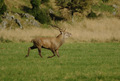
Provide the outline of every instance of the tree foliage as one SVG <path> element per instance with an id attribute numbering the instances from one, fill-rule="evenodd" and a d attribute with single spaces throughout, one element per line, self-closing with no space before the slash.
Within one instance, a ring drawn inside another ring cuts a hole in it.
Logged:
<path id="1" fill-rule="evenodd" d="M 42 4 L 50 1 L 48 0 L 31 0 L 30 2 L 32 6 L 32 11 L 30 12 L 35 18 L 37 20 L 41 23 L 43 23 L 41 24 L 48 23 L 46 24 L 50 23 L 50 18 L 48 14 L 48 10 L 46 9 L 39 8 L 40 4 Z"/>
<path id="2" fill-rule="evenodd" d="M 41 0 L 31 0 L 30 2 L 32 6 L 32 9 L 38 9 L 40 5 Z"/>
<path id="3" fill-rule="evenodd" d="M 108 0 L 102 0 L 104 3 L 110 1 Z"/>
<path id="4" fill-rule="evenodd" d="M 90 18 L 97 18 L 96 12 L 95 14 L 91 9 L 91 11 L 88 15 L 87 17 Z"/>
<path id="5" fill-rule="evenodd" d="M 35 15 L 35 19 L 39 21 L 40 23 L 45 24 L 45 23 L 48 24 L 50 23 L 50 18 L 48 14 L 46 9 L 42 9 L 38 11 L 37 12 Z"/>
<path id="6" fill-rule="evenodd" d="M 47 3 L 51 0 L 41 0 L 42 5 L 43 3 Z"/>
<path id="7" fill-rule="evenodd" d="M 69 8 L 67 9 L 71 10 L 73 16 L 74 11 L 75 12 L 80 12 L 81 13 L 85 10 L 91 8 L 90 5 L 91 7 L 92 0 L 56 0 L 57 4 L 58 5 L 62 7 L 60 8 Z"/>
<path id="8" fill-rule="evenodd" d="M 1 17 L 2 13 L 3 15 L 4 13 L 7 9 L 7 7 L 4 2 L 4 0 L 0 0 L 0 22 L 2 22 Z"/>
<path id="9" fill-rule="evenodd" d="M 0 0 L 0 15 L 3 14 L 4 14 L 4 13 L 7 9 L 6 4 L 5 6 L 4 0 Z"/>

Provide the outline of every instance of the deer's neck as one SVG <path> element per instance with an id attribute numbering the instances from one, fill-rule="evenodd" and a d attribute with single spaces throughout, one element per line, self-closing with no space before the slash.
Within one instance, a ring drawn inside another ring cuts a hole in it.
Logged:
<path id="1" fill-rule="evenodd" d="M 62 45 L 63 44 L 65 39 L 63 35 L 61 34 L 59 34 L 56 38 L 60 45 Z"/>

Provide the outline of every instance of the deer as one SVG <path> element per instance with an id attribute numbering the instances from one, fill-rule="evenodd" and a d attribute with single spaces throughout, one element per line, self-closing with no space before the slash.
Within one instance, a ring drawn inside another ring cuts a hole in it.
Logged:
<path id="1" fill-rule="evenodd" d="M 37 37 L 31 40 L 31 41 L 33 44 L 34 45 L 28 48 L 28 52 L 26 56 L 24 57 L 28 57 L 30 52 L 30 50 L 36 49 L 37 47 L 39 55 L 42 59 L 43 58 L 41 54 L 41 48 L 44 48 L 49 50 L 54 54 L 52 56 L 48 56 L 48 58 L 52 58 L 52 57 L 56 56 L 56 53 L 58 57 L 60 57 L 59 54 L 58 49 L 59 51 L 60 46 L 63 45 L 64 42 L 66 38 L 70 37 L 72 34 L 68 32 L 67 33 L 65 28 L 64 30 L 58 27 L 59 26 L 51 25 L 53 27 L 57 28 L 58 31 L 59 29 L 60 34 L 55 37 Z"/>

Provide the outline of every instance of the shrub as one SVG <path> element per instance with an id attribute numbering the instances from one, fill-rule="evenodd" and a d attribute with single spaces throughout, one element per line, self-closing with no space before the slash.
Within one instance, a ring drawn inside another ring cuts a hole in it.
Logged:
<path id="1" fill-rule="evenodd" d="M 35 19 L 39 21 L 40 23 L 45 24 L 45 23 L 49 24 L 50 22 L 50 18 L 48 14 L 45 12 L 48 12 L 44 9 L 37 11 L 35 15 Z"/>
<path id="2" fill-rule="evenodd" d="M 0 24 L 2 22 L 1 15 L 0 16 Z"/>
<path id="3" fill-rule="evenodd" d="M 90 18 L 96 18 L 97 17 L 96 12 L 95 14 L 92 10 L 88 15 L 87 17 Z"/>
<path id="4" fill-rule="evenodd" d="M 32 10 L 30 12 L 35 18 L 35 19 L 39 21 L 40 23 L 45 24 L 45 23 L 48 24 L 50 23 L 50 18 L 48 12 L 47 14 L 48 10 L 44 9 L 40 9 L 39 7 L 41 3 L 45 3 L 50 1 L 48 0 L 32 0 L 30 1 L 32 5 Z"/>
<path id="5" fill-rule="evenodd" d="M 116 10 L 110 5 L 107 5 L 103 3 L 98 4 L 100 5 L 96 5 L 96 4 L 92 6 L 92 9 L 95 11 L 108 12 L 112 13 Z"/>
<path id="6" fill-rule="evenodd" d="M 4 14 L 4 13 L 7 9 L 7 7 L 4 2 L 4 0 L 0 0 L 0 15 L 3 14 Z"/>
<path id="7" fill-rule="evenodd" d="M 4 14 L 4 13 L 7 9 L 7 7 L 4 3 L 1 9 L 0 7 L 0 14 Z"/>
<path id="8" fill-rule="evenodd" d="M 110 0 L 101 0 L 104 2 L 108 2 Z"/>
<path id="9" fill-rule="evenodd" d="M 41 0 L 31 0 L 30 2 L 32 5 L 32 9 L 39 9 L 40 1 Z"/>
<path id="10" fill-rule="evenodd" d="M 7 9 L 7 7 L 4 2 L 4 0 L 0 0 L 0 24 L 2 22 L 1 15 L 4 14 L 4 13 Z"/>
<path id="11" fill-rule="evenodd" d="M 50 1 L 48 0 L 41 0 L 41 3 L 48 3 Z"/>
<path id="12" fill-rule="evenodd" d="M 67 9 L 71 11 L 71 15 L 73 15 L 74 11 L 75 12 L 83 13 L 85 10 L 89 10 L 91 7 L 90 8 L 92 1 L 93 0 L 55 0 L 57 1 L 57 5 L 61 6 L 61 8 L 69 8 Z"/>

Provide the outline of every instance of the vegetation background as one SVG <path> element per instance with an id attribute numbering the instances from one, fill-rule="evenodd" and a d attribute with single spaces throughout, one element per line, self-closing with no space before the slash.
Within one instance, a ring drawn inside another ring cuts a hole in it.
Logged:
<path id="1" fill-rule="evenodd" d="M 0 81 L 120 81 L 120 54 L 120 1 L 118 0 L 11 0 L 0 0 Z M 39 36 L 44 37 L 54 37 L 58 35 L 59 31 L 54 29 L 50 25 L 52 24 L 56 25 L 62 28 L 66 28 L 66 32 L 67 31 L 73 34 L 69 39 L 67 39 L 65 44 L 59 49 L 60 58 L 56 57 L 49 59 L 45 58 L 52 54 L 49 50 L 42 49 L 43 58 L 41 58 L 37 55 L 39 51 L 35 50 L 31 51 L 29 58 L 24 58 L 27 52 L 28 47 L 32 46 L 31 39 Z M 22 28 L 12 20 L 8 20 L 4 17 L 8 14 L 14 18 L 19 19 Z M 29 20 L 34 20 L 39 22 L 40 26 L 34 26 L 28 23 Z M 21 15 L 28 13 L 32 18 L 29 19 Z M 5 29 L 3 22 L 8 22 Z"/>
<path id="2" fill-rule="evenodd" d="M 67 30 L 68 31 L 72 33 L 72 36 L 69 41 L 74 42 L 99 42 L 114 42 L 112 41 L 119 42 L 120 40 L 120 36 L 119 31 L 120 27 L 120 2 L 117 0 L 90 0 L 92 1 L 86 0 L 85 1 L 79 0 L 23 0 L 12 0 L 14 1 L 6 0 L 2 0 L 7 7 L 7 9 L 5 13 L 10 13 L 8 14 L 13 15 L 18 18 L 23 26 L 24 30 L 19 29 L 19 27 L 12 22 L 11 22 L 8 24 L 6 29 L 0 29 L 0 41 L 3 42 L 7 41 L 18 42 L 20 41 L 25 42 L 29 41 L 36 36 L 54 36 L 58 35 L 59 32 L 53 29 L 50 25 L 50 24 L 54 24 L 57 25 L 62 28 L 66 28 Z M 36 20 L 40 22 L 40 27 L 35 27 L 24 22 L 26 22 L 26 18 L 19 16 L 14 15 L 17 13 L 17 14 L 28 13 L 34 16 Z M 3 15 L 3 11 L 1 14 L 2 21 L 3 20 L 2 15 Z M 9 29 L 12 28 L 14 29 Z"/>

